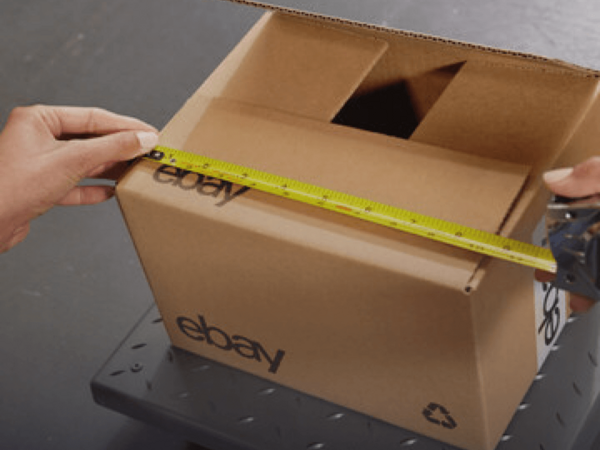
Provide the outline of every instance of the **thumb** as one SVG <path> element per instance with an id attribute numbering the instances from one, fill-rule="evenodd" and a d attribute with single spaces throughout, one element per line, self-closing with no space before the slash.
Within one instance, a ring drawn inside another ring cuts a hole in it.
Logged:
<path id="1" fill-rule="evenodd" d="M 563 168 L 554 170 L 547 172 L 543 175 L 544 180 L 548 188 L 555 194 L 571 198 L 591 196 L 600 192 L 600 157 L 593 157 L 578 165 L 572 168 Z"/>
<path id="2" fill-rule="evenodd" d="M 158 133 L 146 131 L 124 131 L 84 140 L 74 140 L 67 142 L 60 151 L 60 163 L 69 173 L 76 174 L 78 178 L 83 179 L 100 166 L 117 162 L 131 160 L 152 150 L 158 143 Z"/>

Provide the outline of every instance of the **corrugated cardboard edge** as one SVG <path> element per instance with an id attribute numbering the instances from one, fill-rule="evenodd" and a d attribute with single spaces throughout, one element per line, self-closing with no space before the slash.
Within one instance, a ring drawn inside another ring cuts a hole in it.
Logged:
<path id="1" fill-rule="evenodd" d="M 414 39 L 431 41 L 497 55 L 502 55 L 524 59 L 535 62 L 554 65 L 557 69 L 561 69 L 565 72 L 578 73 L 584 76 L 595 78 L 600 78 L 600 71 L 573 64 L 557 59 L 548 58 L 538 55 L 498 48 L 425 34 L 421 33 L 397 29 L 380 25 L 371 24 L 319 13 L 306 11 L 294 8 L 271 4 L 263 2 L 250 0 L 224 0 L 226 1 L 267 10 L 274 11 L 315 20 L 319 20 L 336 24 L 349 25 L 403 36 Z"/>

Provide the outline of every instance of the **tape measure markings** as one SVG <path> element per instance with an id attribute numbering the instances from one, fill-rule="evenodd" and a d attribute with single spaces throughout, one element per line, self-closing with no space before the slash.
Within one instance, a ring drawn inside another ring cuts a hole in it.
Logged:
<path id="1" fill-rule="evenodd" d="M 279 196 L 358 218 L 374 223 L 486 255 L 554 273 L 556 272 L 556 262 L 550 250 L 540 247 L 433 217 L 424 215 L 337 191 L 277 175 L 200 155 L 181 151 L 163 146 L 158 146 L 143 158 L 153 161 L 249 187 Z"/>

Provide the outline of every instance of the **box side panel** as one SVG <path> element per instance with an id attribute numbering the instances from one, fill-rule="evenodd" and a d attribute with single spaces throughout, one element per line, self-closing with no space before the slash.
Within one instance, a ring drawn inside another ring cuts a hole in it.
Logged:
<path id="1" fill-rule="evenodd" d="M 534 280 L 533 270 L 499 260 L 487 258 L 482 270 L 485 275 L 476 290 L 472 295 L 473 317 L 478 358 L 483 389 L 484 406 L 486 419 L 486 430 L 489 442 L 498 443 L 509 422 L 530 385 L 537 371 L 537 355 L 535 321 Z"/>
<path id="2" fill-rule="evenodd" d="M 457 445 L 481 448 L 483 424 L 469 300 L 461 291 L 447 288 L 430 279 L 419 279 L 399 273 L 393 266 L 387 269 L 304 245 L 239 225 L 238 217 L 249 214 L 253 202 L 251 193 L 242 194 L 223 206 L 216 206 L 221 198 L 185 191 L 198 197 L 195 210 L 157 202 L 154 196 L 128 190 L 127 183 L 120 191 L 120 200 L 164 320 L 174 344 L 258 375 Z M 295 222 L 292 231 L 299 235 L 315 233 L 311 228 Z M 293 225 L 270 216 L 274 228 L 285 228 Z M 159 174 L 160 182 L 147 172 L 151 183 L 167 182 L 165 174 Z M 372 251 L 367 243 L 358 241 L 357 245 L 367 252 Z M 345 236 L 345 242 L 351 246 L 354 239 Z"/>

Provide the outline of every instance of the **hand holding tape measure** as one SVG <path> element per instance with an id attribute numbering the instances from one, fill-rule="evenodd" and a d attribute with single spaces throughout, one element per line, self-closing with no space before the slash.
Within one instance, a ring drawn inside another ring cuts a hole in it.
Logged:
<path id="1" fill-rule="evenodd" d="M 559 287 L 584 296 L 571 296 L 571 308 L 576 311 L 584 311 L 590 308 L 594 301 L 600 301 L 600 270 L 599 266 L 600 254 L 599 242 L 600 212 L 600 158 L 593 157 L 573 168 L 559 169 L 545 174 L 544 179 L 549 189 L 557 195 L 553 202 L 548 206 L 547 219 L 547 229 L 550 246 L 557 260 L 558 273 L 555 284 Z"/>
<path id="2" fill-rule="evenodd" d="M 234 183 L 364 220 L 486 255 L 506 260 L 556 274 L 556 286 L 600 301 L 600 198 L 569 203 L 565 198 L 557 198 L 548 205 L 547 228 L 551 250 L 406 210 L 292 179 L 223 161 L 158 145 L 154 150 L 145 155 L 146 159 Z"/>

